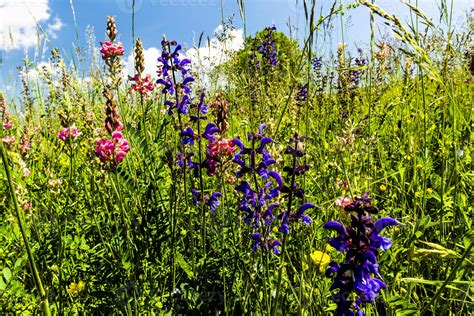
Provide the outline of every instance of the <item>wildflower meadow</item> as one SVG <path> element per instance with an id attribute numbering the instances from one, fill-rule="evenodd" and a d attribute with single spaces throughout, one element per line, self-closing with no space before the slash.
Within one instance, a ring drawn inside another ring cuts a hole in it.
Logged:
<path id="1" fill-rule="evenodd" d="M 0 315 L 84 315 L 89 314 L 178 315 L 471 315 L 474 309 L 473 256 L 474 173 L 473 169 L 474 87 L 473 7 L 460 21 L 453 18 L 457 0 L 439 0 L 436 18 L 427 17 L 418 1 L 399 2 L 409 14 L 403 18 L 392 13 L 383 1 L 329 1 L 329 10 L 319 13 L 316 0 L 300 1 L 300 29 L 293 32 L 290 23 L 269 25 L 255 32 L 247 32 L 249 2 L 237 0 L 237 16 L 223 19 L 212 42 L 200 34 L 194 47 L 166 34 L 157 33 L 153 44 L 142 40 L 142 30 L 133 28 L 133 42 L 122 40 L 121 29 L 130 26 L 112 13 L 103 17 L 102 29 L 89 34 L 87 47 L 56 47 L 46 40 L 41 45 L 45 58 L 41 63 L 25 56 L 18 68 L 18 88 L 7 90 L 0 86 Z M 344 25 L 351 13 L 367 13 L 369 32 L 365 46 L 350 46 L 344 40 Z M 243 43 L 235 50 L 228 44 L 238 22 L 244 25 Z M 387 28 L 383 36 L 375 29 L 378 21 Z M 151 45 L 158 47 L 149 67 Z M 343 41 L 333 42 L 333 32 Z M 201 56 L 207 49 L 215 54 Z M 39 34 L 48 39 L 48 30 Z"/>

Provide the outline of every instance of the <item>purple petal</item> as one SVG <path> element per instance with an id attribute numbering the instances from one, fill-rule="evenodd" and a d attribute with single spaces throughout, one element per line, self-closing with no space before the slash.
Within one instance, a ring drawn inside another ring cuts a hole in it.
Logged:
<path id="1" fill-rule="evenodd" d="M 273 142 L 273 140 L 271 138 L 267 137 L 262 137 L 260 144 L 260 150 L 264 148 L 264 146 L 268 144 L 269 143 Z"/>
<path id="2" fill-rule="evenodd" d="M 312 223 L 312 221 L 310 217 L 306 215 L 301 215 L 301 219 L 304 224 L 308 225 Z"/>
<path id="3" fill-rule="evenodd" d="M 310 208 L 314 208 L 315 206 L 314 204 L 310 203 L 305 203 L 299 208 L 297 213 L 300 214 L 305 213 L 303 212 Z"/>
<path id="4" fill-rule="evenodd" d="M 340 222 L 336 221 L 330 221 L 323 225 L 323 228 L 328 229 L 334 230 L 340 234 L 344 234 L 345 232 L 345 227 Z"/>
<path id="5" fill-rule="evenodd" d="M 374 223 L 374 229 L 373 233 L 377 234 L 381 232 L 385 227 L 390 226 L 394 226 L 398 224 L 398 221 L 394 219 L 389 217 L 385 217 L 378 220 Z"/>
<path id="6" fill-rule="evenodd" d="M 245 148 L 243 143 L 240 139 L 236 138 L 231 141 L 236 145 L 242 150 L 244 150 L 244 148 Z"/>

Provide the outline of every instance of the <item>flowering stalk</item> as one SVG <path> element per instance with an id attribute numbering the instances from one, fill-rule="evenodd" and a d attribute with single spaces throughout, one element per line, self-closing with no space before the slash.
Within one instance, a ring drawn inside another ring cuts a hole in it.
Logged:
<path id="1" fill-rule="evenodd" d="M 336 231 L 338 236 L 330 239 L 329 244 L 341 252 L 345 252 L 345 260 L 341 263 L 331 262 L 326 273 L 328 277 L 334 275 L 334 281 L 330 289 L 339 289 L 333 300 L 338 304 L 336 311 L 337 315 L 354 315 L 361 316 L 365 315 L 360 308 L 361 303 L 373 303 L 381 290 L 387 288 L 379 273 L 377 259 L 378 249 L 387 250 L 392 246 L 390 239 L 378 235 L 385 227 L 397 225 L 398 221 L 392 218 L 387 217 L 374 221 L 370 214 L 378 214 L 378 209 L 372 203 L 371 197 L 365 192 L 361 197 L 355 196 L 351 203 L 345 203 L 344 210 L 351 214 L 351 223 L 346 227 L 338 221 L 330 221 L 323 225 L 324 228 Z M 353 299 L 352 293 L 355 293 L 355 299 Z"/>
<path id="2" fill-rule="evenodd" d="M 261 54 L 262 58 L 265 63 L 263 64 L 268 64 L 272 67 L 276 67 L 278 64 L 278 54 L 275 47 L 275 42 L 273 36 L 276 30 L 275 26 L 265 27 L 265 36 L 261 43 L 256 50 Z"/>
<path id="3" fill-rule="evenodd" d="M 288 146 L 284 154 L 290 155 L 292 159 L 291 167 L 287 166 L 283 169 L 290 177 L 290 186 L 283 186 L 281 192 L 287 196 L 288 202 L 286 211 L 279 216 L 281 219 L 281 224 L 278 231 L 284 234 L 282 246 L 282 251 L 283 255 L 280 259 L 280 268 L 279 268 L 275 303 L 272 307 L 272 315 L 275 315 L 279 299 L 282 276 L 284 257 L 288 236 L 290 233 L 290 225 L 300 220 L 305 224 L 308 225 L 312 223 L 311 217 L 303 213 L 308 209 L 316 206 L 310 203 L 303 203 L 296 212 L 293 209 L 293 199 L 296 198 L 304 199 L 304 191 L 296 181 L 296 177 L 303 175 L 309 170 L 309 166 L 306 164 L 297 165 L 298 159 L 306 155 L 303 150 L 302 142 L 308 138 L 305 136 L 299 136 L 295 134 L 290 141 L 293 142 L 293 146 Z"/>
<path id="4" fill-rule="evenodd" d="M 168 114 L 172 116 L 175 108 L 178 114 L 178 130 L 182 130 L 182 115 L 190 114 L 188 106 L 191 102 L 190 94 L 192 88 L 188 85 L 195 80 L 189 74 L 189 68 L 191 61 L 188 59 L 181 59 L 179 51 L 183 48 L 175 41 L 168 41 L 164 38 L 161 43 L 162 45 L 162 53 L 158 60 L 159 65 L 157 73 L 159 78 L 155 82 L 163 87 L 161 91 L 165 96 L 165 105 L 168 106 Z M 187 170 L 186 165 L 190 158 L 185 151 L 183 133 L 181 133 L 178 145 L 179 151 L 175 154 L 178 159 L 178 164 L 181 168 L 183 173 L 183 185 L 185 200 L 185 213 L 188 209 L 188 202 L 187 197 L 188 193 L 187 180 Z M 171 266 L 172 274 L 172 285 L 171 292 L 175 290 L 176 271 L 175 262 L 176 250 L 175 245 L 177 216 L 176 215 L 176 207 L 171 208 L 171 224 L 172 246 Z M 176 197 L 175 191 L 172 197 Z M 177 78 L 180 73 L 181 78 Z M 173 186 L 173 191 L 177 187 Z M 175 47 L 173 51 L 170 48 Z"/>
<path id="5" fill-rule="evenodd" d="M 48 297 L 44 289 L 39 272 L 36 266 L 35 260 L 27 237 L 24 220 L 18 205 L 18 201 L 12 178 L 8 164 L 8 160 L 7 153 L 2 143 L 0 143 L 0 149 L 3 163 L 9 185 L 10 193 L 16 214 L 21 234 L 25 245 L 30 266 L 38 292 L 39 292 L 41 301 L 40 304 L 43 314 L 43 315 L 47 316 L 51 315 L 51 310 L 50 312 Z"/>
<path id="6" fill-rule="evenodd" d="M 7 107 L 3 94 L 0 93 L 0 106 L 1 118 L 0 122 L 2 123 L 2 131 L 3 129 L 2 135 L 1 142 L 5 144 L 8 148 L 12 146 L 16 140 L 14 136 L 10 135 L 4 135 L 5 132 L 8 132 L 12 130 L 13 126 L 14 126 L 11 118 L 7 110 Z"/>
<path id="7" fill-rule="evenodd" d="M 103 59 L 108 67 L 108 72 L 111 82 L 109 83 L 113 86 L 118 87 L 121 81 L 121 65 L 119 56 L 123 56 L 124 52 L 123 46 L 121 42 L 114 43 L 117 33 L 116 25 L 115 20 L 112 16 L 107 16 L 107 36 L 109 37 L 109 41 L 101 42 L 101 47 L 100 51 Z"/>
<path id="8" fill-rule="evenodd" d="M 280 254 L 280 241 L 270 236 L 271 228 L 274 218 L 273 209 L 279 206 L 278 204 L 269 202 L 279 196 L 279 192 L 282 188 L 282 182 L 281 177 L 276 171 L 268 171 L 268 167 L 276 162 L 266 150 L 265 146 L 273 141 L 271 138 L 263 136 L 263 130 L 267 127 L 263 123 L 256 134 L 248 134 L 248 140 L 251 141 L 251 147 L 246 147 L 240 139 L 234 139 L 233 143 L 237 145 L 240 149 L 238 153 L 234 155 L 233 161 L 241 167 L 236 174 L 237 178 L 242 178 L 245 174 L 250 174 L 253 183 L 253 189 L 249 182 L 243 181 L 235 187 L 236 191 L 243 193 L 240 210 L 247 214 L 243 221 L 254 228 L 262 228 L 262 232 L 255 232 L 250 235 L 253 241 L 252 248 L 255 252 L 259 247 L 266 251 L 272 250 L 275 255 Z M 267 181 L 263 188 L 259 186 L 257 176 L 262 179 Z M 261 160 L 257 164 L 257 156 L 261 156 Z M 274 181 L 269 181 L 270 177 Z M 276 185 L 272 182 L 275 181 Z"/>

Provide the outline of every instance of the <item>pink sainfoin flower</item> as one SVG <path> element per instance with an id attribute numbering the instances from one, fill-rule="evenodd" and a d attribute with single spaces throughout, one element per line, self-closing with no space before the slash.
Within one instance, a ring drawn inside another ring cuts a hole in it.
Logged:
<path id="1" fill-rule="evenodd" d="M 334 203 L 337 206 L 344 208 L 348 205 L 352 203 L 352 199 L 349 197 L 345 197 L 345 196 L 337 199 Z"/>
<path id="2" fill-rule="evenodd" d="M 22 137 L 20 140 L 20 153 L 26 156 L 31 149 L 30 143 L 26 137 Z"/>
<path id="3" fill-rule="evenodd" d="M 207 155 L 212 158 L 216 158 L 219 156 L 231 156 L 236 150 L 235 144 L 233 143 L 231 139 L 222 138 L 218 139 L 220 138 L 214 136 L 210 141 L 208 145 Z"/>
<path id="4" fill-rule="evenodd" d="M 115 161 L 121 163 L 130 149 L 128 142 L 123 136 L 120 131 L 114 131 L 112 134 L 112 139 L 99 139 L 97 142 L 97 146 L 95 154 L 102 162 L 111 161 Z"/>
<path id="5" fill-rule="evenodd" d="M 150 74 L 148 74 L 143 78 L 140 74 L 136 74 L 131 80 L 135 82 L 131 85 L 132 89 L 148 97 L 150 96 L 151 92 L 152 91 L 153 91 L 155 87 L 152 79 Z"/>
<path id="6" fill-rule="evenodd" d="M 31 173 L 31 172 L 28 168 L 24 167 L 23 169 L 23 173 L 22 177 L 24 178 L 28 177 Z"/>
<path id="7" fill-rule="evenodd" d="M 11 136 L 6 136 L 2 138 L 2 142 L 8 146 L 12 145 L 15 141 L 15 137 Z"/>
<path id="8" fill-rule="evenodd" d="M 2 124 L 2 128 L 5 130 L 11 130 L 9 129 L 13 128 L 13 124 L 11 120 L 8 121 Z"/>
<path id="9" fill-rule="evenodd" d="M 77 138 L 81 135 L 81 133 L 74 125 L 70 127 L 67 127 L 58 132 L 58 138 L 64 141 L 67 139 L 73 139 L 73 140 Z"/>
<path id="10" fill-rule="evenodd" d="M 101 42 L 102 49 L 101 47 L 100 51 L 103 59 L 107 59 L 114 58 L 118 56 L 122 56 L 124 54 L 124 50 L 123 46 L 121 42 L 119 42 L 115 44 L 111 41 L 104 41 L 106 42 Z"/>

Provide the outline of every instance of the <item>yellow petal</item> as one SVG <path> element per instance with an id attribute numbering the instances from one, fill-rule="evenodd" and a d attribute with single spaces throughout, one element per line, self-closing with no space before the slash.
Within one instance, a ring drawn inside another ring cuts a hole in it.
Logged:
<path id="1" fill-rule="evenodd" d="M 327 254 L 317 250 L 310 254 L 312 260 L 315 265 L 321 265 L 321 266 L 329 264 L 330 260 L 331 262 L 331 257 Z"/>

